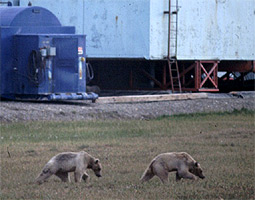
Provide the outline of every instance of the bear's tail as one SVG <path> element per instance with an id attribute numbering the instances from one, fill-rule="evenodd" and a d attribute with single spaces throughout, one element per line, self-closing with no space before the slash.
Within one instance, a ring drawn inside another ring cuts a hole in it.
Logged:
<path id="1" fill-rule="evenodd" d="M 155 160 L 153 160 L 146 169 L 143 174 L 140 180 L 142 183 L 143 183 L 151 179 L 154 175 L 152 165 L 153 164 Z"/>

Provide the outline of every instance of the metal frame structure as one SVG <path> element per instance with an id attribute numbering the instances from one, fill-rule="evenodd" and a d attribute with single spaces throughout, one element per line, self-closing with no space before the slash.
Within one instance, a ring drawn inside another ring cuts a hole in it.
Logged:
<path id="1" fill-rule="evenodd" d="M 188 91 L 206 91 L 215 92 L 219 91 L 218 86 L 218 79 L 217 75 L 218 69 L 218 61 L 195 61 L 195 65 L 191 65 L 193 66 L 188 70 L 184 69 L 180 76 L 180 74 L 178 65 L 178 61 L 176 57 L 172 58 L 171 55 L 171 51 L 170 51 L 172 44 L 175 49 L 175 52 L 177 52 L 177 40 L 178 20 L 177 16 L 178 12 L 178 0 L 176 0 L 175 5 L 173 6 L 171 0 L 169 0 L 169 10 L 168 15 L 169 13 L 168 34 L 168 50 L 167 63 L 168 63 L 170 79 L 171 87 L 172 92 L 179 91 L 177 92 Z M 194 66 L 195 67 L 194 82 L 194 88 L 186 88 L 181 86 L 185 84 L 185 77 L 186 73 L 184 72 L 187 72 L 193 68 Z M 171 23 L 173 23 L 171 20 L 171 15 L 172 15 L 175 14 L 176 16 L 176 25 L 175 44 L 171 43 L 172 32 L 171 27 Z M 177 9 L 176 10 L 172 12 L 171 8 L 173 7 Z M 212 85 L 210 88 L 206 87 L 205 88 L 206 84 L 208 85 Z M 183 82 L 180 81 L 181 77 Z M 204 77 L 201 76 L 204 75 Z"/>
<path id="2" fill-rule="evenodd" d="M 218 65 L 219 61 L 211 60 L 206 60 L 208 61 L 203 60 L 195 61 L 192 65 L 183 67 L 182 71 L 180 71 L 178 65 L 179 61 L 177 60 L 176 56 L 171 56 L 171 47 L 174 47 L 177 53 L 177 24 L 178 4 L 178 0 L 176 0 L 175 5 L 172 5 L 172 1 L 169 0 L 169 11 L 164 11 L 164 14 L 169 14 L 168 21 L 168 45 L 167 64 L 163 65 L 162 83 L 144 70 L 141 71 L 145 76 L 151 80 L 158 86 L 162 89 L 166 90 L 170 86 L 173 93 L 176 92 L 189 91 L 198 92 L 196 91 L 213 92 L 219 92 L 218 85 L 218 79 L 217 75 L 218 71 Z M 169 82 L 167 82 L 167 72 L 166 65 L 168 65 L 169 73 Z M 176 30 L 171 29 L 171 23 L 176 23 Z M 176 15 L 176 20 L 175 22 L 171 21 L 171 15 Z M 174 36 L 175 42 L 176 43 L 172 44 L 173 34 L 172 36 L 173 31 L 176 32 Z M 188 75 L 193 70 L 192 78 L 188 77 Z M 176 8 L 176 10 L 172 11 L 172 7 Z M 188 82 L 185 80 L 188 79 Z"/>
<path id="3" fill-rule="evenodd" d="M 187 68 L 183 68 L 183 70 L 180 74 L 180 76 L 182 83 L 182 90 L 185 91 L 196 91 L 211 92 L 215 92 L 219 91 L 218 86 L 218 79 L 217 75 L 218 71 L 218 65 L 219 61 L 195 61 L 194 63 Z M 189 77 L 187 82 L 188 73 L 192 77 Z"/>
<path id="4" fill-rule="evenodd" d="M 195 89 L 198 91 L 209 91 L 214 92 L 219 91 L 218 86 L 218 79 L 217 75 L 218 69 L 218 61 L 196 61 L 196 65 L 195 84 Z M 212 87 L 210 88 L 206 88 L 204 87 L 207 82 L 208 84 L 208 82 L 212 84 Z M 206 76 L 202 79 L 204 80 L 201 80 L 202 76 L 203 73 Z M 204 64 L 209 64 L 206 68 Z"/>

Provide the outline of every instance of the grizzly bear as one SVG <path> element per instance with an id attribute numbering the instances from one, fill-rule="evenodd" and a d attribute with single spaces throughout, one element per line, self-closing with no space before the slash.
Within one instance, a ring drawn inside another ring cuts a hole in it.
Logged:
<path id="1" fill-rule="evenodd" d="M 100 161 L 84 151 L 79 151 L 81 152 L 66 152 L 60 153 L 50 159 L 44 167 L 42 171 L 38 177 L 36 179 L 36 183 L 40 184 L 47 180 L 50 176 L 55 175 L 61 179 L 64 182 L 70 181 L 69 171 L 70 172 L 74 172 L 75 183 L 76 182 L 81 182 L 82 178 L 85 182 L 89 179 L 89 175 L 87 174 L 85 170 L 88 169 L 92 169 L 97 177 L 101 177 L 101 166 Z"/>
<path id="2" fill-rule="evenodd" d="M 142 183 L 147 181 L 151 179 L 154 175 L 158 176 L 163 184 L 166 184 L 168 181 L 168 172 L 171 172 L 176 171 L 176 181 L 178 181 L 182 179 L 183 178 L 195 180 L 197 179 L 196 176 L 197 176 L 202 179 L 206 178 L 205 177 L 202 172 L 202 169 L 199 163 L 194 160 L 188 153 L 184 152 L 169 152 L 171 153 L 166 153 L 160 154 L 153 159 L 145 171 L 140 179 Z"/>

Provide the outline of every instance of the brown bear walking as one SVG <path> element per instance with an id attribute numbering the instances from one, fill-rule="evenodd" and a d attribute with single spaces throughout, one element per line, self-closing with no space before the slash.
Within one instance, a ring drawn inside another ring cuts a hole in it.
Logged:
<path id="1" fill-rule="evenodd" d="M 185 178 L 195 180 L 197 175 L 201 179 L 205 178 L 205 177 L 202 172 L 202 168 L 201 168 L 199 163 L 194 160 L 188 153 L 184 152 L 172 152 L 170 153 L 166 153 L 160 154 L 153 159 L 143 174 L 141 178 L 142 183 L 147 181 L 151 179 L 154 175 L 158 176 L 162 182 L 162 183 L 166 184 L 168 181 L 168 172 L 171 172 L 176 171 L 176 181 L 178 181 L 182 179 L 180 178 Z"/>
<path id="2" fill-rule="evenodd" d="M 95 158 L 86 152 L 84 151 L 80 151 L 82 152 L 65 152 L 58 154 L 50 159 L 43 169 L 39 176 L 36 179 L 36 183 L 40 184 L 47 180 L 50 176 L 55 175 L 61 179 L 64 182 L 70 181 L 69 172 L 74 172 L 75 183 L 76 182 L 81 182 L 82 178 L 85 181 L 89 179 L 89 175 L 86 173 L 86 169 L 92 169 L 97 177 L 101 177 L 101 165 L 98 159 Z"/>

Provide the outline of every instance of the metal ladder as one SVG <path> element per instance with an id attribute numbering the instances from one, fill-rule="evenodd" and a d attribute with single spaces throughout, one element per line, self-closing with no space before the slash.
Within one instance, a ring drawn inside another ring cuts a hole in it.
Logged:
<path id="1" fill-rule="evenodd" d="M 171 89 L 173 93 L 177 91 L 178 92 L 182 92 L 180 78 L 179 72 L 178 63 L 176 59 L 169 59 L 167 60 L 168 62 L 169 70 L 171 85 Z"/>
<path id="2" fill-rule="evenodd" d="M 168 14 L 169 14 L 168 33 L 168 54 L 167 59 L 169 70 L 170 79 L 171 85 L 171 89 L 174 94 L 175 91 L 182 92 L 181 85 L 180 77 L 179 72 L 178 63 L 176 59 L 177 47 L 177 40 L 178 20 L 177 16 L 178 12 L 178 0 L 175 0 L 175 5 L 172 5 L 172 1 L 174 0 L 169 0 L 169 9 Z M 174 56 L 171 56 L 172 50 L 174 50 Z M 173 16 L 175 16 L 174 21 L 172 21 Z M 174 29 L 170 28 L 173 26 L 171 25 L 174 25 Z M 172 8 L 174 8 L 173 12 L 172 9 Z"/>

